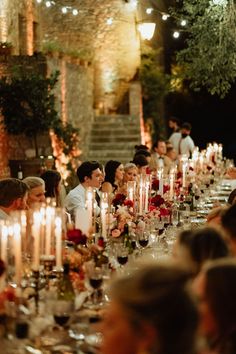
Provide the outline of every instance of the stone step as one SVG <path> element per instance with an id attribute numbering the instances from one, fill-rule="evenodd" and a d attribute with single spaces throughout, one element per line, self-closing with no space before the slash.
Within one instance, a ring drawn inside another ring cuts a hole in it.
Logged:
<path id="1" fill-rule="evenodd" d="M 127 135 L 140 135 L 140 130 L 136 128 L 131 128 L 121 129 L 116 127 L 113 128 L 115 129 L 107 129 L 100 127 L 96 128 L 92 128 L 91 133 L 92 137 L 94 135 L 102 134 L 100 135 L 122 135 L 120 136 Z"/>
<path id="2" fill-rule="evenodd" d="M 94 122 L 109 122 L 121 120 L 121 121 L 125 121 L 136 122 L 137 120 L 137 118 L 129 115 L 124 115 L 114 114 L 112 115 L 100 115 L 95 117 Z"/>
<path id="3" fill-rule="evenodd" d="M 88 154 L 89 158 L 96 156 L 101 158 L 106 157 L 106 158 L 110 156 L 121 157 L 128 158 L 133 157 L 133 153 L 134 152 L 125 150 L 123 151 L 119 150 L 115 150 L 111 151 L 111 150 L 96 151 L 90 150 Z"/>
<path id="4" fill-rule="evenodd" d="M 95 151 L 100 150 L 104 151 L 105 150 L 112 151 L 116 150 L 120 150 L 125 151 L 123 150 L 132 151 L 134 150 L 134 146 L 133 142 L 119 142 L 113 143 L 115 142 L 100 143 L 94 143 L 94 141 L 90 143 L 90 150 Z"/>
<path id="5" fill-rule="evenodd" d="M 121 142 L 126 143 L 128 140 L 128 142 L 132 142 L 133 145 L 140 144 L 140 135 L 129 135 L 123 136 L 125 135 L 120 136 L 112 135 L 99 135 L 97 134 L 92 137 L 91 143 L 117 143 Z"/>

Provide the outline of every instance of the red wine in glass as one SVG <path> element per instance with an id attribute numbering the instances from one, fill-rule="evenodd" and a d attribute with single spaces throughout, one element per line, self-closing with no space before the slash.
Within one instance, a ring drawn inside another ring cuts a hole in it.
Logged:
<path id="1" fill-rule="evenodd" d="M 136 241 L 134 240 L 131 241 L 131 246 L 134 251 L 136 248 Z"/>
<path id="2" fill-rule="evenodd" d="M 68 314 L 54 314 L 54 319 L 55 321 L 58 325 L 63 327 L 68 321 L 70 317 Z"/>
<path id="3" fill-rule="evenodd" d="M 128 256 L 126 255 L 124 256 L 117 256 L 117 261 L 120 263 L 118 264 L 125 265 L 126 264 L 128 260 Z"/>
<path id="4" fill-rule="evenodd" d="M 158 235 L 162 235 L 164 231 L 164 227 L 158 230 Z"/>
<path id="5" fill-rule="evenodd" d="M 90 285 L 95 289 L 99 289 L 101 286 L 103 281 L 102 277 L 98 278 L 90 278 L 89 281 Z"/>
<path id="6" fill-rule="evenodd" d="M 141 247 L 145 248 L 148 244 L 148 239 L 139 239 L 139 243 Z"/>

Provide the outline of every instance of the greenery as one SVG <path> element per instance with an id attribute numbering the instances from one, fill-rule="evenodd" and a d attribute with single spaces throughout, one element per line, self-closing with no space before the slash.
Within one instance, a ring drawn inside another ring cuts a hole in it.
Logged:
<path id="1" fill-rule="evenodd" d="M 223 98 L 229 91 L 236 78 L 236 6 L 233 0 L 223 0 L 216 4 L 211 0 L 176 0 L 177 5 L 172 14 L 178 19 L 183 18 L 187 20 L 187 29 L 186 44 L 185 48 L 177 52 L 177 63 L 183 67 L 182 78 L 190 80 L 190 87 L 197 91 L 204 87 L 213 95 L 216 94 Z"/>
<path id="2" fill-rule="evenodd" d="M 164 98 L 170 91 L 170 76 L 164 73 L 161 67 L 159 66 L 157 61 L 159 52 L 153 49 L 148 49 L 142 55 L 141 59 L 140 78 L 142 86 L 143 92 L 143 107 L 144 119 L 152 118 L 154 125 L 154 135 L 160 137 L 165 138 L 166 133 L 165 130 L 165 123 L 163 115 L 163 102 Z"/>
<path id="3" fill-rule="evenodd" d="M 36 154 L 38 157 L 38 136 L 43 133 L 53 130 L 57 136 L 61 143 L 64 154 L 68 156 L 78 142 L 78 136 L 77 138 L 78 129 L 74 128 L 70 123 L 63 123 L 55 109 L 55 97 L 53 90 L 58 80 L 59 72 L 55 71 L 50 77 L 46 78 L 41 75 L 21 73 L 14 75 L 10 79 L 6 77 L 0 78 L 0 108 L 3 115 L 5 126 L 9 134 L 18 135 L 22 134 L 33 140 Z"/>
<path id="4" fill-rule="evenodd" d="M 67 55 L 73 58 L 77 58 L 90 61 L 94 58 L 93 57 L 92 51 L 91 51 L 87 49 L 71 49 L 63 47 L 59 42 L 55 41 L 45 41 L 43 45 L 43 52 L 47 53 L 51 53 L 56 52 L 66 55 Z"/>

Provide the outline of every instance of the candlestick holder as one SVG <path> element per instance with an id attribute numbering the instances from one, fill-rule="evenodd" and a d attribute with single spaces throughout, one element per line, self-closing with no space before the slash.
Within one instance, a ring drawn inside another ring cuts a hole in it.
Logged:
<path id="1" fill-rule="evenodd" d="M 39 287 L 40 281 L 40 274 L 39 270 L 34 270 L 33 268 L 32 272 L 33 280 L 33 286 L 35 290 L 35 296 L 34 294 L 35 302 L 35 311 L 37 315 L 39 312 L 39 293 L 40 285 Z"/>
<path id="2" fill-rule="evenodd" d="M 49 288 L 49 284 L 50 278 L 53 272 L 53 268 L 55 264 L 55 256 L 51 255 L 47 256 L 47 255 L 41 257 L 41 264 L 43 265 L 45 281 L 46 282 L 45 287 L 47 289 Z"/>

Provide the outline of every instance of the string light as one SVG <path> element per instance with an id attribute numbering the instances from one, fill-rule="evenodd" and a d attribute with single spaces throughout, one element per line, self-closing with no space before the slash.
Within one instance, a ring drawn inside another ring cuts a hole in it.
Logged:
<path id="1" fill-rule="evenodd" d="M 147 8 L 146 11 L 147 14 L 151 14 L 153 12 L 153 8 Z"/>
<path id="2" fill-rule="evenodd" d="M 176 39 L 178 39 L 180 36 L 180 32 L 178 31 L 174 31 L 173 33 L 173 37 Z"/>
<path id="3" fill-rule="evenodd" d="M 67 7 L 62 7 L 62 9 L 61 10 L 63 14 L 66 14 L 68 10 L 67 11 Z"/>
<path id="4" fill-rule="evenodd" d="M 51 2 L 50 1 L 46 1 L 45 5 L 47 6 L 45 7 L 49 7 L 47 8 L 51 7 Z"/>
<path id="5" fill-rule="evenodd" d="M 187 21 L 183 19 L 182 21 L 181 19 L 180 25 L 183 27 L 187 25 Z"/>
<path id="6" fill-rule="evenodd" d="M 41 0 L 37 0 L 37 4 L 38 2 L 39 4 L 43 1 Z"/>
<path id="7" fill-rule="evenodd" d="M 163 22 L 164 21 L 168 20 L 169 16 L 168 14 L 163 14 L 162 17 Z"/>
<path id="8" fill-rule="evenodd" d="M 108 25 L 112 25 L 113 23 L 113 18 L 108 18 L 106 22 Z"/>
<path id="9" fill-rule="evenodd" d="M 73 15 L 76 16 L 78 15 L 79 11 L 77 9 L 73 9 L 72 12 Z"/>

